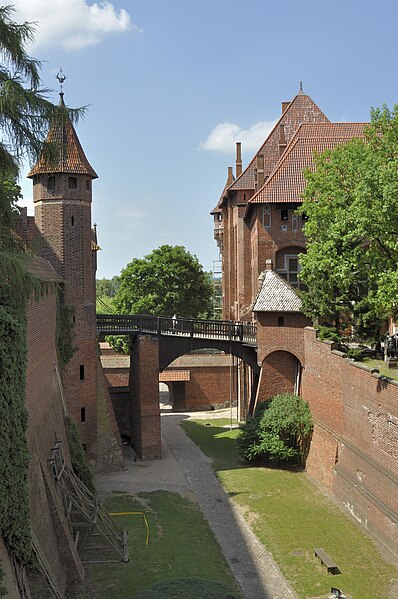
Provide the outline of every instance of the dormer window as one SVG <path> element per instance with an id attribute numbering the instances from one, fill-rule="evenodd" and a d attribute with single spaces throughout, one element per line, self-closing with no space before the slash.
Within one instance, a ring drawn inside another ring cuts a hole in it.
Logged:
<path id="1" fill-rule="evenodd" d="M 47 182 L 47 190 L 54 190 L 55 188 L 55 176 L 51 175 L 53 176 L 49 176 Z"/>
<path id="2" fill-rule="evenodd" d="M 68 182 L 69 189 L 77 189 L 77 181 L 76 177 L 69 177 Z"/>

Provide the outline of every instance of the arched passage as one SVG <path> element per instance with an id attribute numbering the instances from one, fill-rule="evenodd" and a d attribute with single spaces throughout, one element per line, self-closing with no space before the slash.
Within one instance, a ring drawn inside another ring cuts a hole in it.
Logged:
<path id="1" fill-rule="evenodd" d="M 286 351 L 275 351 L 266 356 L 262 364 L 257 402 L 267 401 L 273 396 L 285 393 L 294 393 L 299 394 L 300 384 L 301 364 L 295 355 Z"/>

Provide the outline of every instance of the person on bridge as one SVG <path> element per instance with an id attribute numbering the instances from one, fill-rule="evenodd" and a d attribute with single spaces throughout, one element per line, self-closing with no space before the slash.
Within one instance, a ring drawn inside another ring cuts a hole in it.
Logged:
<path id="1" fill-rule="evenodd" d="M 172 317 L 172 327 L 175 331 L 177 324 L 177 317 L 175 313 Z"/>

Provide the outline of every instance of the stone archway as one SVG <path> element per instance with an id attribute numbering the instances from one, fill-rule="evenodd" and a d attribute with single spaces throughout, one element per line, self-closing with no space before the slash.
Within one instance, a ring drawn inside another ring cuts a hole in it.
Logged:
<path id="1" fill-rule="evenodd" d="M 267 401 L 273 396 L 285 393 L 294 393 L 299 394 L 300 388 L 301 364 L 295 355 L 287 351 L 275 351 L 266 356 L 262 364 L 261 373 L 261 377 L 257 399 L 257 402 Z"/>

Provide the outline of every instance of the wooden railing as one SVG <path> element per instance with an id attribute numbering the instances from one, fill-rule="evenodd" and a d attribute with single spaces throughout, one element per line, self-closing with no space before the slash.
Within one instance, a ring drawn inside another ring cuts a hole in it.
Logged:
<path id="1" fill-rule="evenodd" d="M 158 317 L 147 315 L 119 315 L 97 314 L 97 333 L 104 335 L 125 335 L 130 333 L 167 335 L 200 338 L 239 341 L 256 346 L 256 324 L 251 322 L 212 320 L 198 320 L 182 318 Z"/>

